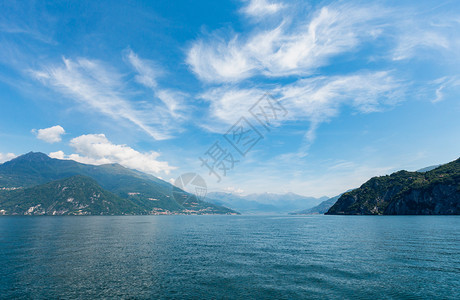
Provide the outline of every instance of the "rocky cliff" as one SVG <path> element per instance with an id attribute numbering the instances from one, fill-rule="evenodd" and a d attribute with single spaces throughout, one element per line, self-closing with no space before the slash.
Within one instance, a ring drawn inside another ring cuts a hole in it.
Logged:
<path id="1" fill-rule="evenodd" d="M 427 172 L 414 172 L 400 171 L 387 176 L 375 177 L 366 182 L 359 188 L 342 195 L 326 214 L 361 215 L 453 215 L 460 214 L 460 158 L 450 163 L 446 164 Z"/>

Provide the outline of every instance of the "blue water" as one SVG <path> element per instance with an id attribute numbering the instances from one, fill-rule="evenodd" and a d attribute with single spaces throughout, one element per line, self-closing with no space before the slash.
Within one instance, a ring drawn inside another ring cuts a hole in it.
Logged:
<path id="1" fill-rule="evenodd" d="M 147 298 L 266 299 L 326 298 L 381 299 L 402 298 L 406 299 L 427 298 L 460 299 L 460 217 L 412 216 L 319 216 L 293 217 L 242 216 L 125 216 L 121 217 L 0 217 L 0 298 L 7 298 Z"/>

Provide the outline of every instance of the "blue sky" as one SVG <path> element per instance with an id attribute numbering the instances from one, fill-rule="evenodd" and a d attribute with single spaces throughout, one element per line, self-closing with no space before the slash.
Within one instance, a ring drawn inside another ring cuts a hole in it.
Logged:
<path id="1" fill-rule="evenodd" d="M 456 1 L 274 1 L 265 0 L 235 1 L 30 1 L 0 1 L 0 162 L 30 151 L 41 151 L 57 158 L 96 164 L 117 162 L 127 167 L 150 173 L 169 181 L 186 172 L 202 174 L 211 191 L 295 193 L 312 196 L 332 196 L 361 184 L 372 176 L 388 174 L 399 169 L 415 170 L 430 165 L 448 162 L 459 157 L 460 141 L 460 7 Z M 272 117 L 268 131 L 249 111 L 254 104 L 257 110 L 262 102 L 280 105 L 286 112 Z M 246 141 L 247 152 L 243 157 L 222 135 L 228 132 L 231 138 Z M 216 173 L 211 173 L 201 161 L 206 161 Z M 240 118 L 252 125 L 241 128 Z M 258 133 L 261 139 L 256 141 L 248 136 Z"/>

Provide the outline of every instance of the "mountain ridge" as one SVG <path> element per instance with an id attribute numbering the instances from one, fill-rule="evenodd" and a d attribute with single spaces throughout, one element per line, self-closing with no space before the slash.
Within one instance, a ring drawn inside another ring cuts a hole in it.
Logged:
<path id="1" fill-rule="evenodd" d="M 221 206 L 199 200 L 196 196 L 188 193 L 154 176 L 126 168 L 118 164 L 92 165 L 83 164 L 72 160 L 63 160 L 52 158 L 40 152 L 30 152 L 0 165 L 0 189 L 21 188 L 25 189 L 78 175 L 82 175 L 94 179 L 102 189 L 106 190 L 121 198 L 126 199 L 141 207 L 148 213 L 163 214 L 181 213 L 186 214 L 237 214 L 237 212 Z M 182 195 L 190 200 L 183 203 L 178 203 L 173 196 L 173 190 L 175 195 Z"/>
<path id="2" fill-rule="evenodd" d="M 146 213 L 142 208 L 127 199 L 123 199 L 112 193 L 101 188 L 94 179 L 80 175 L 76 175 L 71 177 L 50 182 L 32 187 L 11 190 L 0 194 L 1 213 L 6 214 L 7 212 L 12 215 L 110 215 L 137 214 Z"/>
<path id="3" fill-rule="evenodd" d="M 329 198 L 325 197 L 317 198 L 304 196 L 293 193 L 280 194 L 270 193 L 255 193 L 243 196 L 237 194 L 221 192 L 212 192 L 207 195 L 207 200 L 213 203 L 222 205 L 244 213 L 253 214 L 286 214 L 298 210 L 312 207 L 320 203 L 324 200 Z"/>
<path id="4" fill-rule="evenodd" d="M 291 215 L 303 215 L 320 214 L 324 214 L 334 205 L 341 195 L 337 195 L 339 196 L 332 197 L 322 202 L 316 206 L 311 208 L 302 210 L 300 211 L 289 213 Z"/>
<path id="5" fill-rule="evenodd" d="M 409 172 L 404 170 L 396 172 L 386 176 L 374 177 L 364 183 L 361 187 L 350 192 L 344 193 L 330 209 L 326 214 L 357 215 L 431 215 L 460 214 L 460 158 L 449 163 L 445 164 L 426 172 Z"/>

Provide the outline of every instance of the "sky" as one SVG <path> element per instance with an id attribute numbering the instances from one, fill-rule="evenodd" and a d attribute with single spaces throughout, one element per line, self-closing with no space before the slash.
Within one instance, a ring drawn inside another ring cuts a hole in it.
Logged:
<path id="1" fill-rule="evenodd" d="M 30 151 L 39 151 L 60 159 L 70 159 L 89 164 L 116 163 L 151 174 L 170 182 L 182 174 L 191 172 L 202 175 L 210 191 L 225 191 L 239 194 L 292 192 L 308 196 L 334 196 L 349 189 L 358 187 L 371 177 L 388 174 L 401 169 L 414 170 L 451 161 L 460 157 L 460 7 L 457 1 L 279 1 L 272 0 L 188 1 L 0 1 L 0 163 Z"/>

